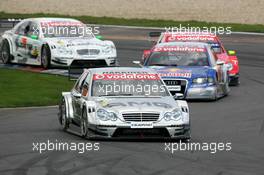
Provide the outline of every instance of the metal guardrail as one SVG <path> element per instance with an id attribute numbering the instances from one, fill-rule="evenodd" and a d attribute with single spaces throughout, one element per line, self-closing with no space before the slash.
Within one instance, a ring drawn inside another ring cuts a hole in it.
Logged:
<path id="1" fill-rule="evenodd" d="M 0 28 L 8 28 L 13 27 L 23 19 L 0 19 Z"/>

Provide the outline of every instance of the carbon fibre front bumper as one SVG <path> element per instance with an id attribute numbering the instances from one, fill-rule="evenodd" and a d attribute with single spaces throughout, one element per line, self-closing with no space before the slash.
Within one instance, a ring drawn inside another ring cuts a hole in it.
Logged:
<path id="1" fill-rule="evenodd" d="M 94 125 L 89 127 L 94 134 L 91 137 L 105 138 L 110 139 L 190 139 L 190 125 L 173 125 L 165 127 L 158 127 L 148 128 L 136 129 L 128 127 L 107 126 L 103 125 Z"/>

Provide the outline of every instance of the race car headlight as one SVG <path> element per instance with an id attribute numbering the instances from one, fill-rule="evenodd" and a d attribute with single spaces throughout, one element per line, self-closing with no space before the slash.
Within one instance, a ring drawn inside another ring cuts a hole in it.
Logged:
<path id="1" fill-rule="evenodd" d="M 164 114 L 164 118 L 166 121 L 175 120 L 179 120 L 180 119 L 182 115 L 182 111 L 179 109 L 177 109 L 171 112 L 167 112 Z"/>
<path id="2" fill-rule="evenodd" d="M 202 84 L 207 83 L 208 79 L 206 78 L 196 78 L 194 79 L 193 80 L 193 84 Z"/>
<path id="3" fill-rule="evenodd" d="M 107 110 L 102 109 L 98 109 L 97 112 L 97 116 L 100 120 L 105 121 L 111 120 L 112 121 L 116 121 L 117 119 L 117 117 L 115 113 L 106 111 Z"/>
<path id="4" fill-rule="evenodd" d="M 102 51 L 104 54 L 111 54 L 113 52 L 114 48 L 114 46 L 112 45 L 108 45 L 104 47 Z"/>
<path id="5" fill-rule="evenodd" d="M 227 70 L 230 71 L 233 69 L 233 64 L 229 62 L 228 64 L 227 62 Z"/>

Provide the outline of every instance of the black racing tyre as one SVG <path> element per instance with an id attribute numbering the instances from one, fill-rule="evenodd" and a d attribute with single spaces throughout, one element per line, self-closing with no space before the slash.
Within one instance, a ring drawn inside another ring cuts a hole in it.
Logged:
<path id="1" fill-rule="evenodd" d="M 240 84 L 239 77 L 235 77 L 237 78 L 232 78 L 229 83 L 230 86 L 239 86 Z"/>
<path id="2" fill-rule="evenodd" d="M 87 113 L 85 109 L 84 109 L 82 113 L 82 115 L 80 123 L 80 128 L 81 136 L 84 138 L 86 138 L 89 134 L 88 122 L 87 117 Z"/>
<path id="3" fill-rule="evenodd" d="M 41 64 L 44 69 L 46 69 L 50 68 L 51 60 L 51 54 L 50 49 L 48 45 L 44 45 L 42 48 L 41 57 Z"/>
<path id="4" fill-rule="evenodd" d="M 10 52 L 10 47 L 9 43 L 6 39 L 4 40 L 3 41 L 1 48 L 1 58 L 4 64 L 6 64 L 10 63 L 12 56 Z"/>
<path id="5" fill-rule="evenodd" d="M 59 106 L 59 121 L 61 125 L 63 130 L 66 131 L 68 130 L 69 126 L 69 121 L 66 115 L 66 103 L 64 98 L 63 97 Z"/>

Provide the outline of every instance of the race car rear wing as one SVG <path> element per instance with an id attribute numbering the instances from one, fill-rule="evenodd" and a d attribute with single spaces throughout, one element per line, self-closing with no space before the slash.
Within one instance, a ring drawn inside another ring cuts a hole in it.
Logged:
<path id="1" fill-rule="evenodd" d="M 105 60 L 73 60 L 73 61 L 69 67 L 68 68 L 68 76 L 69 80 L 74 80 L 78 79 L 78 77 L 82 74 L 84 69 L 92 68 L 107 67 L 107 62 L 106 64 Z"/>

